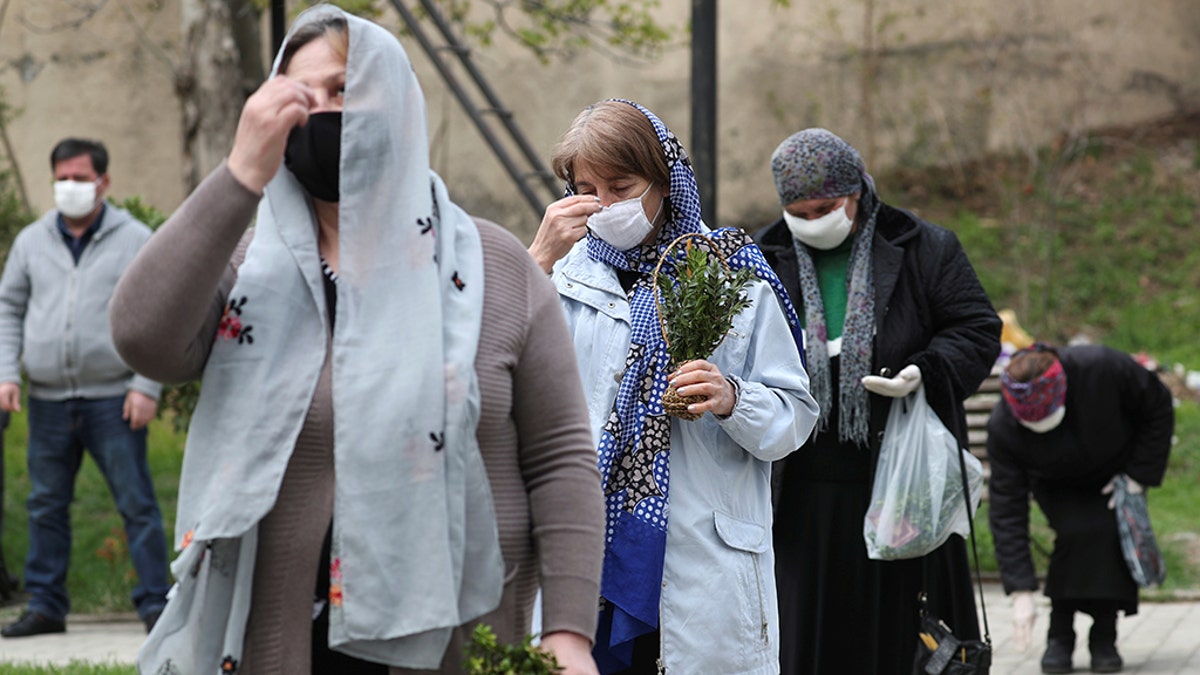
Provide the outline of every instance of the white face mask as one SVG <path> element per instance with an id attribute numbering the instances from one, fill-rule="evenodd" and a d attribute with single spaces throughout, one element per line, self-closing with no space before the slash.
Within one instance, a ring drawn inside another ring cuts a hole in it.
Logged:
<path id="1" fill-rule="evenodd" d="M 70 218 L 81 218 L 91 213 L 96 207 L 97 182 L 79 182 L 68 180 L 61 180 L 54 183 L 54 194 L 56 206 L 63 216 Z"/>
<path id="2" fill-rule="evenodd" d="M 816 219 L 808 220 L 795 216 L 784 210 L 783 215 L 786 223 L 793 236 L 797 239 L 811 247 L 823 250 L 829 250 L 835 248 L 845 241 L 853 226 L 853 220 L 846 215 L 846 206 L 844 202 L 842 206 Z"/>
<path id="3" fill-rule="evenodd" d="M 645 240 L 653 228 L 653 220 L 646 217 L 641 201 L 654 183 L 650 183 L 641 196 L 613 203 L 588 217 L 588 227 L 594 235 L 619 250 L 628 250 L 638 245 Z M 661 201 L 654 218 L 657 219 L 662 207 Z"/>
<path id="4" fill-rule="evenodd" d="M 1039 434 L 1048 432 L 1059 426 L 1065 416 L 1065 404 L 1043 419 L 1033 422 L 1029 422 L 1017 419 L 1021 425 L 1034 432 Z"/>

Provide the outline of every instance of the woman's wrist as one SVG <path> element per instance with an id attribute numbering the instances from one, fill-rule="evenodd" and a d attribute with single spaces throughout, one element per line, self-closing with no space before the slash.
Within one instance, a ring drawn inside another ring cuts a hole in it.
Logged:
<path id="1" fill-rule="evenodd" d="M 731 416 L 738 403 L 740 395 L 740 388 L 736 380 L 726 375 L 724 379 L 725 379 L 733 393 L 731 393 L 732 402 L 727 412 L 723 414 L 719 414 L 714 411 L 714 416 L 721 420 L 726 420 Z"/>

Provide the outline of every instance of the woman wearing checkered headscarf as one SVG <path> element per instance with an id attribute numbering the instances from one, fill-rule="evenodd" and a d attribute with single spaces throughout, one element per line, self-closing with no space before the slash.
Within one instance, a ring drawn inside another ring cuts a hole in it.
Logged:
<path id="1" fill-rule="evenodd" d="M 955 236 L 950 232 L 882 202 L 858 152 L 849 143 L 826 129 L 805 129 L 783 140 L 770 159 L 783 217 L 754 236 L 795 303 L 804 326 L 808 373 L 821 411 L 817 433 L 775 469 L 777 514 L 774 529 L 781 615 L 783 673 L 792 674 L 853 673 L 891 675 L 912 670 L 918 625 L 917 592 L 927 590 L 933 612 L 950 623 L 963 640 L 978 635 L 964 540 L 957 536 L 921 560 L 877 561 L 868 558 L 862 532 L 878 454 L 891 401 L 924 386 L 927 400 L 964 448 L 967 444 L 963 399 L 978 389 L 999 352 L 1000 322 Z"/>
<path id="2" fill-rule="evenodd" d="M 555 171 L 567 183 L 567 196 L 550 206 L 531 251 L 556 282 L 584 379 L 605 494 L 607 525 L 599 622 L 594 655 L 602 673 L 689 673 L 777 673 L 779 637 L 770 538 L 770 462 L 792 451 L 809 435 L 818 415 L 801 362 L 799 323 L 781 286 L 759 250 L 742 231 L 730 228 L 710 232 L 701 220 L 700 203 L 690 162 L 679 141 L 652 112 L 630 101 L 610 100 L 586 108 L 564 135 L 553 159 Z M 684 233 L 702 234 L 733 268 L 751 268 L 759 279 L 748 288 L 751 306 L 735 317 L 732 329 L 710 358 L 673 365 L 667 355 L 654 297 L 653 270 L 668 244 Z M 703 416 L 691 422 L 666 416 L 660 397 L 670 382 L 682 394 L 706 397 L 692 409 Z"/>

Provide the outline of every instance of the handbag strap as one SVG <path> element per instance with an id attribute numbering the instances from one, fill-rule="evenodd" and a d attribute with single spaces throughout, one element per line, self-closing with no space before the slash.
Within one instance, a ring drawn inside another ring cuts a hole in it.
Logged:
<path id="1" fill-rule="evenodd" d="M 984 589 L 979 564 L 979 558 L 977 549 L 974 524 L 973 523 L 975 514 L 971 509 L 971 499 L 964 454 L 965 450 L 960 450 L 958 454 L 960 466 L 960 474 L 963 486 L 963 494 L 967 510 L 970 540 L 977 586 L 979 591 L 979 597 L 984 633 L 984 642 L 990 646 L 991 644 L 984 593 Z"/>

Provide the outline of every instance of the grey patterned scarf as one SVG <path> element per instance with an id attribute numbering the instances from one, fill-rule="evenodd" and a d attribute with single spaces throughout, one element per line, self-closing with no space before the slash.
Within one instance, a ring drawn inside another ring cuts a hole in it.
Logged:
<path id="1" fill-rule="evenodd" d="M 869 397 L 860 380 L 870 373 L 873 356 L 874 318 L 874 289 L 872 247 L 879 205 L 873 181 L 857 151 L 843 139 L 824 129 L 806 129 L 791 136 L 778 146 L 772 157 L 772 168 L 781 203 L 785 206 L 799 200 L 835 198 L 860 193 L 856 227 L 849 260 L 847 305 L 842 334 L 839 383 L 839 440 L 865 446 L 869 438 Z M 828 328 L 814 263 L 808 247 L 793 238 L 805 317 L 805 347 L 811 392 L 821 408 L 818 431 L 827 431 L 831 407 L 831 379 L 828 349 Z"/>
<path id="2" fill-rule="evenodd" d="M 865 446 L 868 440 L 869 412 L 868 394 L 861 384 L 862 377 L 870 374 L 873 342 L 874 290 L 872 257 L 871 253 L 878 203 L 873 194 L 865 190 L 858 207 L 871 215 L 860 222 L 852 245 L 849 263 L 847 308 L 842 333 L 839 384 L 839 440 Z M 794 239 L 805 316 L 805 346 L 811 391 L 821 410 L 818 431 L 826 431 L 831 408 L 831 377 L 827 344 L 828 336 L 824 307 L 813 261 L 807 246 Z"/>

